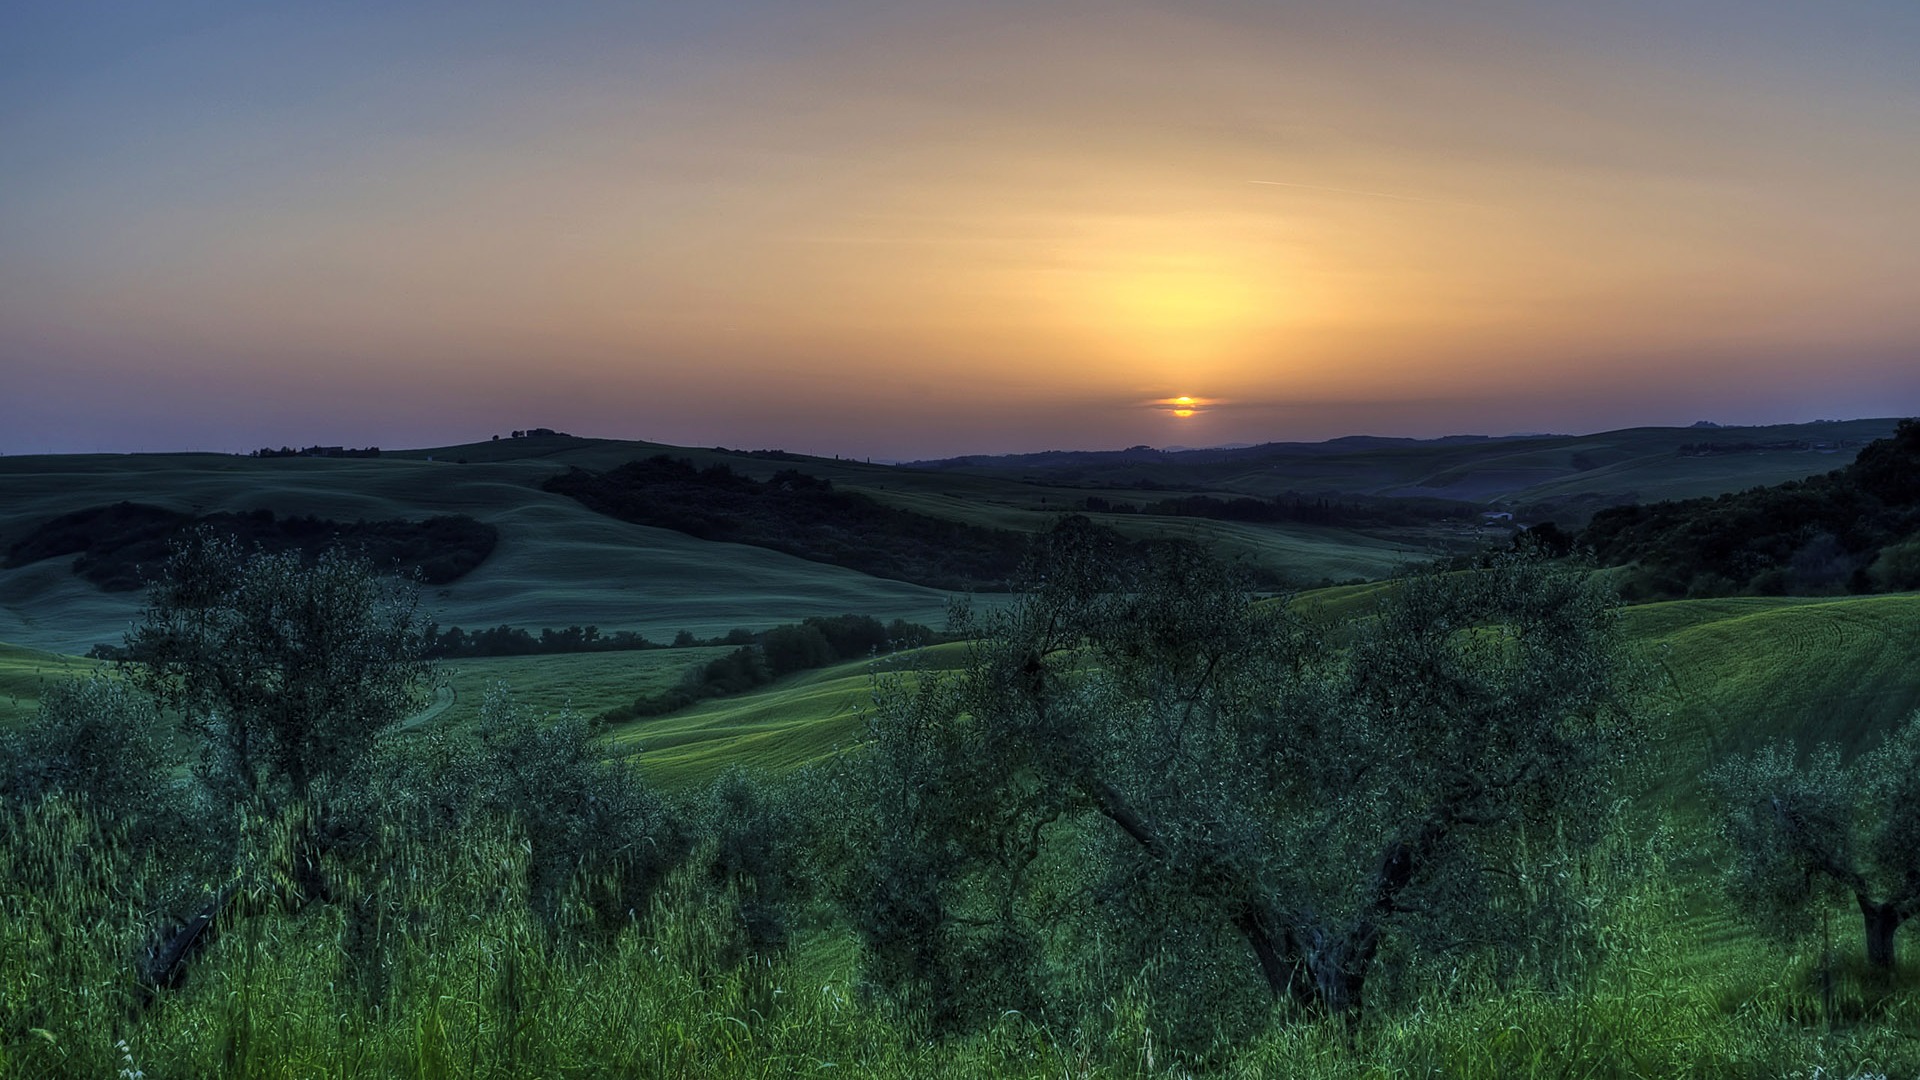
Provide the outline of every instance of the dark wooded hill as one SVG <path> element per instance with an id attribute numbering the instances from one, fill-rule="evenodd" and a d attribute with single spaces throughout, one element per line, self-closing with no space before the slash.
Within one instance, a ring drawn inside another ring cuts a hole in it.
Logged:
<path id="1" fill-rule="evenodd" d="M 1609 508 L 1596 513 L 1579 539 L 1605 566 L 1633 566 L 1622 585 L 1630 595 L 1641 599 L 1700 596 L 1856 593 L 1920 588 L 1920 421 L 1902 420 L 1893 436 L 1868 445 L 1849 466 L 1803 480 L 1705 498 Z"/>

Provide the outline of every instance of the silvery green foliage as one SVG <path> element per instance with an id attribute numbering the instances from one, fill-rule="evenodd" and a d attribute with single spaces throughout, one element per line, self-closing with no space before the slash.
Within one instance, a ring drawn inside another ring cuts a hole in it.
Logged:
<path id="1" fill-rule="evenodd" d="M 227 800 L 252 801 L 271 796 L 304 796 L 315 781 L 340 779 L 367 756 L 377 736 L 418 707 L 427 675 L 416 612 L 417 592 L 410 584 L 376 575 L 370 565 L 334 548 L 308 566 L 295 554 L 248 553 L 232 540 L 201 533 L 172 554 L 148 592 L 147 605 L 127 641 L 134 682 L 181 716 L 183 726 L 200 744 L 199 774 L 210 789 Z"/>
<path id="2" fill-rule="evenodd" d="M 144 807 L 164 800 L 158 797 L 168 786 L 168 754 L 161 721 L 150 700 L 130 690 L 123 682 L 96 675 L 51 686 L 35 715 L 22 729 L 0 736 L 0 790 L 22 805 L 54 792 L 91 803 L 99 812 L 118 817 L 136 814 Z"/>
<path id="3" fill-rule="evenodd" d="M 731 892 L 733 910 L 747 948 L 762 949 L 786 944 L 791 920 L 810 883 L 805 866 L 810 829 L 804 813 L 811 808 L 803 785 L 811 779 L 806 773 L 788 783 L 735 766 L 716 779 L 697 808 L 696 830 L 707 843 L 701 848 L 709 882 Z"/>
<path id="4" fill-rule="evenodd" d="M 1889 894 L 1900 896 L 1902 904 L 1920 914 L 1920 712 L 1916 712 L 1877 749 L 1861 759 L 1858 770 L 1874 823 L 1864 853 L 1870 869 Z"/>
<path id="5" fill-rule="evenodd" d="M 1851 895 L 1867 919 L 1869 958 L 1891 965 L 1892 937 L 1899 924 L 1920 913 L 1920 713 L 1916 713 L 1871 751 L 1845 764 L 1836 745 L 1822 745 L 1803 760 L 1794 744 L 1778 741 L 1720 764 L 1706 776 L 1724 808 L 1722 832 L 1734 856 L 1726 877 L 1729 896 L 1743 915 L 1792 944 L 1814 930 L 1831 901 Z"/>
<path id="6" fill-rule="evenodd" d="M 177 761 L 171 752 L 164 725 L 151 700 L 118 679 L 98 674 L 50 686 L 35 716 L 25 726 L 0 736 L 0 804 L 17 825 L 30 825 L 37 815 L 77 814 L 100 824 L 103 844 L 116 850 L 110 857 L 99 850 L 86 857 L 152 861 L 137 874 L 118 881 L 139 909 L 165 910 L 196 902 L 200 887 L 230 853 L 204 822 L 207 812 L 191 785 L 172 776 Z"/>
<path id="7" fill-rule="evenodd" d="M 1644 734 L 1616 643 L 1612 601 L 1581 572 L 1518 556 L 1481 572 L 1415 577 L 1391 589 L 1375 613 L 1337 635 L 1278 604 L 1254 605 L 1229 571 L 1190 549 L 1165 547 L 1132 569 L 1071 525 L 1052 536 L 1029 599 L 988 617 L 967 670 L 879 688 L 863 766 L 850 778 L 855 846 L 865 857 L 849 896 L 874 976 L 941 1021 L 963 1025 L 1004 1008 L 1057 1007 L 1073 985 L 1099 996 L 1145 967 L 1155 974 L 1155 999 L 1190 1005 L 1189 1045 L 1260 1010 L 1267 995 L 1337 1012 L 1354 1010 L 1381 957 L 1490 957 L 1509 974 L 1568 965 L 1591 940 L 1587 853 L 1618 821 L 1616 784 Z"/>
<path id="8" fill-rule="evenodd" d="M 1734 856 L 1725 880 L 1729 895 L 1740 914 L 1789 945 L 1819 929 L 1821 906 L 1841 896 L 1856 880 L 1854 838 L 1857 792 L 1835 746 L 1824 745 L 1803 762 L 1794 744 L 1774 740 L 1751 754 L 1732 757 L 1709 772 L 1706 779 L 1726 810 L 1721 830 Z"/>
<path id="9" fill-rule="evenodd" d="M 542 715 L 516 702 L 503 684 L 487 693 L 479 723 L 472 733 L 433 732 L 382 741 L 369 766 L 363 786 L 342 800 L 341 811 L 359 830 L 386 831 L 396 837 L 452 837 L 486 822 L 511 822 L 529 846 L 529 892 L 540 915 L 552 926 L 572 918 L 563 908 L 568 902 L 582 903 L 601 927 L 610 928 L 645 914 L 652 893 L 688 850 L 684 826 L 626 759 L 608 759 L 585 718 L 569 713 Z M 378 837 L 359 836 L 355 843 L 363 848 Z"/>

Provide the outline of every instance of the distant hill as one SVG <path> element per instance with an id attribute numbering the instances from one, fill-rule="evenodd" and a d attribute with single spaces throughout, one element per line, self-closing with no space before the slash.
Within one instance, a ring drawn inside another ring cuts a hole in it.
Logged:
<path id="1" fill-rule="evenodd" d="M 1635 428 L 1585 435 L 1452 436 L 1425 440 L 1357 435 L 1315 443 L 1281 442 L 1248 447 L 1166 451 L 1143 447 L 1112 451 L 1064 451 L 1002 456 L 974 456 L 912 463 L 916 469 L 1013 478 L 1053 485 L 1157 490 L 1198 488 L 1261 497 L 1318 493 L 1459 500 L 1516 510 L 1525 518 L 1577 525 L 1605 506 L 1716 494 L 1810 476 L 1847 463 L 1866 443 L 1893 433 L 1895 418 L 1752 427 Z"/>
<path id="2" fill-rule="evenodd" d="M 377 458 L 236 456 L 212 454 L 75 455 L 0 457 L 0 553 L 62 516 L 129 501 L 176 515 L 257 514 L 347 522 L 407 520 L 463 515 L 497 532 L 497 546 L 472 571 L 429 590 L 426 606 L 444 625 L 550 627 L 597 625 L 604 634 L 626 629 L 660 640 L 684 628 L 704 637 L 851 611 L 938 625 L 948 593 L 770 549 L 617 520 L 540 485 L 574 467 L 599 474 L 664 453 L 704 470 L 717 465 L 760 484 L 788 470 L 889 508 L 972 528 L 1018 534 L 1045 529 L 1063 513 L 1083 513 L 1132 540 L 1178 536 L 1206 545 L 1265 579 L 1300 586 L 1386 577 L 1409 563 L 1504 542 L 1515 521 L 1481 514 L 1497 508 L 1523 523 L 1552 519 L 1571 529 L 1605 506 L 1742 491 L 1843 467 L 1870 441 L 1893 433 L 1893 419 L 1761 428 L 1634 429 L 1598 434 L 1419 440 L 1361 436 L 1318 443 L 1177 451 L 1133 450 L 941 462 L 935 467 L 904 467 L 766 449 L 686 448 L 645 441 L 583 438 L 553 433 L 382 453 Z M 138 592 L 109 593 L 73 574 L 71 556 L 0 568 L 0 640 L 70 654 L 119 638 L 140 605 Z"/>
<path id="3" fill-rule="evenodd" d="M 1142 445 L 1120 450 L 1062 450 L 1000 455 L 975 455 L 901 462 L 904 467 L 927 469 L 1048 469 L 1129 462 L 1163 462 L 1170 459 L 1185 465 L 1264 458 L 1291 454 L 1308 455 L 1342 454 L 1360 450 L 1487 443 L 1502 438 L 1482 435 L 1454 435 L 1425 440 L 1407 437 L 1353 435 L 1316 442 L 1276 442 L 1193 448 L 1180 446 L 1160 448 Z M 1506 436 L 1506 440 L 1556 436 Z"/>

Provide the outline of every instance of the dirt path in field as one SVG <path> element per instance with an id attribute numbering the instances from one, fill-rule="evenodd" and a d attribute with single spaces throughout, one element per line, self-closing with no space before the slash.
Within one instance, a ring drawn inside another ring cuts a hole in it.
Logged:
<path id="1" fill-rule="evenodd" d="M 442 685 L 436 689 L 433 699 L 424 709 L 401 722 L 400 726 L 401 730 L 410 730 L 441 716 L 457 701 L 457 692 L 452 686 Z"/>

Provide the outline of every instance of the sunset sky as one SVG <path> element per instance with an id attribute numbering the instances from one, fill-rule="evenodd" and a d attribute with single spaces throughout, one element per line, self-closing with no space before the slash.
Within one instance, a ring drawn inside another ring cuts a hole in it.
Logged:
<path id="1" fill-rule="evenodd" d="M 1916 414 L 1920 401 L 1920 4 L 1751 0 L 1503 3 L 947 2 L 224 4 L 45 0 L 0 6 L 0 453 L 212 449 L 315 443 L 425 447 L 541 424 L 588 435 L 893 458 L 1020 450 L 1318 439 L 1352 433 L 1434 435 Z"/>

